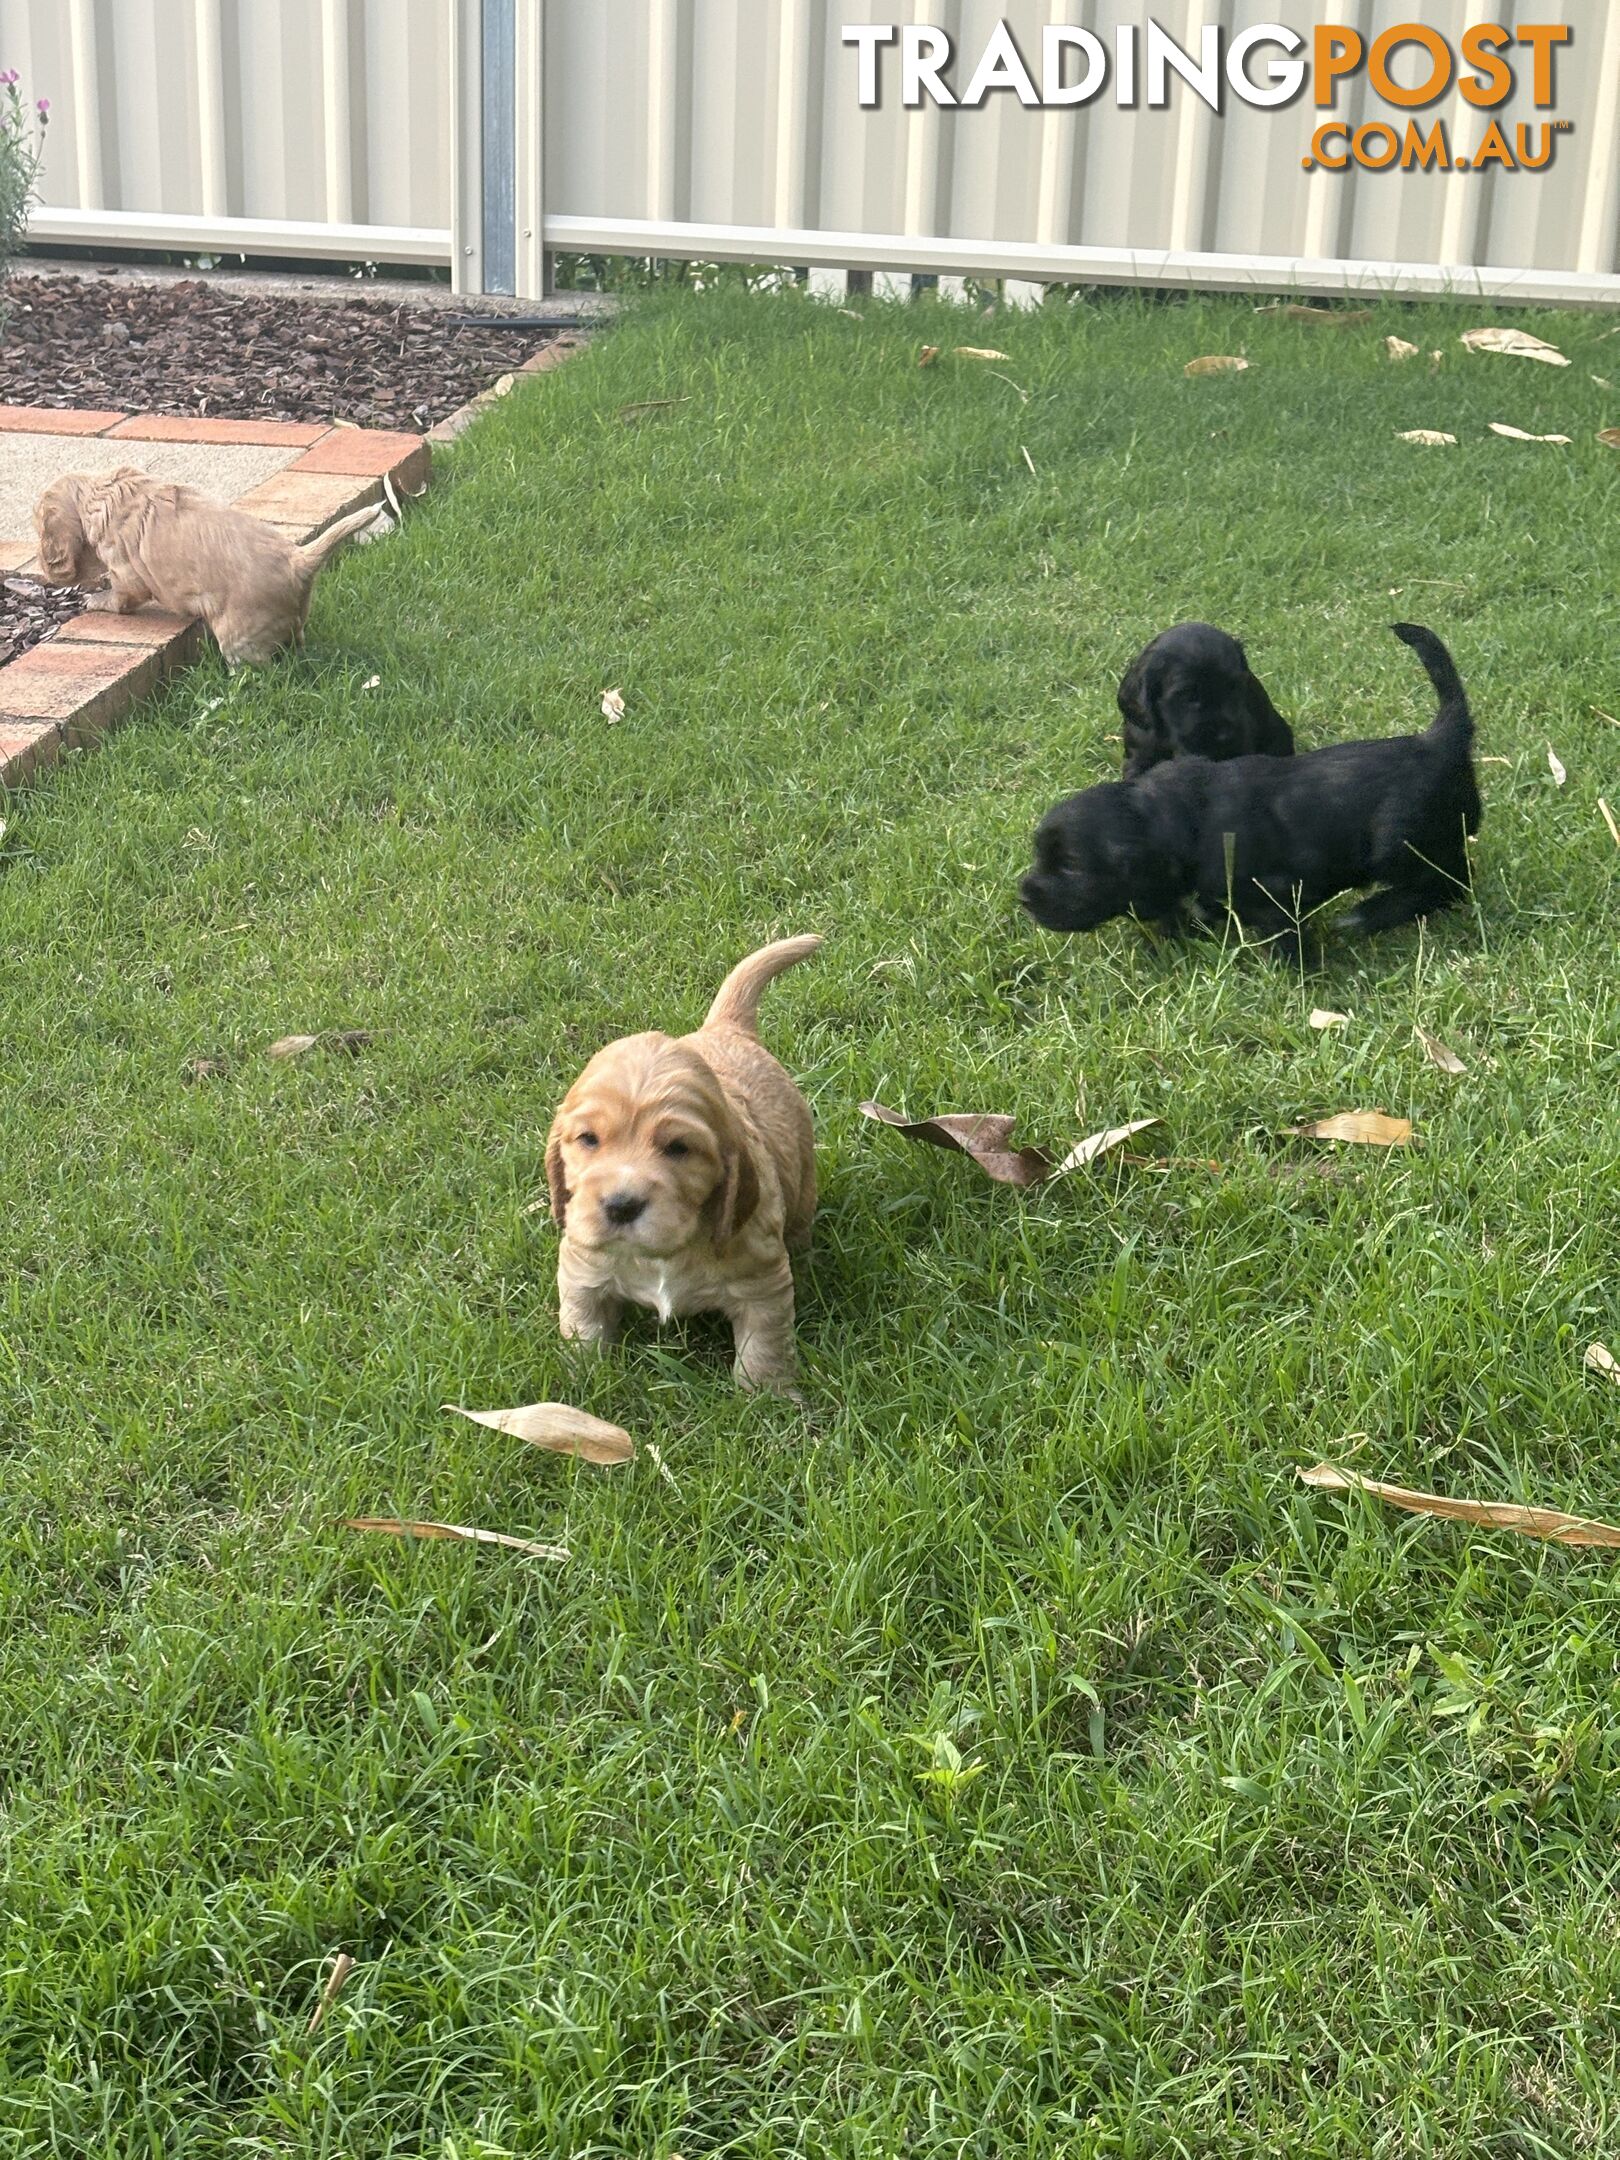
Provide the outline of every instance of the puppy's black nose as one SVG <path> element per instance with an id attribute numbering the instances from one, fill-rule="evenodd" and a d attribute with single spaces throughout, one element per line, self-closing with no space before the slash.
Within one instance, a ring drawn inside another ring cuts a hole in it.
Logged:
<path id="1" fill-rule="evenodd" d="M 629 1193 L 619 1193 L 612 1196 L 603 1203 L 603 1212 L 609 1221 L 618 1226 L 626 1226 L 637 1220 L 645 1210 L 647 1203 L 646 1197 Z"/>

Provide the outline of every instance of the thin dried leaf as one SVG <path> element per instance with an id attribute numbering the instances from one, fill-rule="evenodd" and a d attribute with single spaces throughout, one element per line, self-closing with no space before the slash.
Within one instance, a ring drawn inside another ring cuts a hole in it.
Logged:
<path id="1" fill-rule="evenodd" d="M 339 1952 L 336 1956 L 324 1987 L 306 2028 L 308 2035 L 316 2032 L 356 1963 L 347 1952 Z"/>
<path id="2" fill-rule="evenodd" d="M 1054 1175 L 1060 1175 L 1088 1165 L 1122 1146 L 1137 1134 L 1163 1124 L 1162 1118 L 1150 1117 L 1096 1133 L 1078 1143 L 1058 1165 Z"/>
<path id="3" fill-rule="evenodd" d="M 1583 1364 L 1585 1368 L 1602 1374 L 1620 1385 L 1620 1363 L 1602 1342 L 1592 1342 L 1583 1355 Z"/>
<path id="4" fill-rule="evenodd" d="M 1555 445 L 1569 445 L 1572 439 L 1562 434 L 1533 434 L 1504 423 L 1494 422 L 1488 424 L 1491 431 L 1500 437 L 1512 440 Z"/>
<path id="5" fill-rule="evenodd" d="M 679 396 L 646 400 L 621 406 L 618 411 L 619 421 L 629 424 L 652 413 L 672 408 L 691 399 L 691 393 Z"/>
<path id="6" fill-rule="evenodd" d="M 571 1558 L 568 1547 L 536 1542 L 473 1527 L 395 1518 L 347 1518 L 343 1526 L 356 1531 L 380 1533 L 406 1539 L 445 1540 L 497 1546 L 549 1561 L 564 1562 Z"/>
<path id="7" fill-rule="evenodd" d="M 1442 1041 L 1419 1026 L 1416 1030 L 1416 1034 L 1428 1059 L 1441 1070 L 1452 1075 L 1462 1075 L 1467 1069 L 1465 1063 Z"/>
<path id="8" fill-rule="evenodd" d="M 1309 1014 L 1309 1024 L 1312 1029 L 1320 1031 L 1345 1027 L 1349 1025 L 1350 1016 L 1333 1010 L 1316 1008 Z"/>
<path id="9" fill-rule="evenodd" d="M 932 345 L 926 345 L 921 348 L 917 365 L 921 368 L 925 368 L 931 365 L 937 360 L 940 348 Z"/>
<path id="10" fill-rule="evenodd" d="M 1022 456 L 1032 476 L 1038 477 L 1034 463 L 1027 446 L 1020 445 Z"/>
<path id="11" fill-rule="evenodd" d="M 965 346 L 958 346 L 952 349 L 954 357 L 987 362 L 996 361 L 1010 361 L 1011 355 L 996 349 Z"/>
<path id="12" fill-rule="evenodd" d="M 1245 358 L 1230 356 L 1203 356 L 1190 361 L 1185 366 L 1183 372 L 1186 377 L 1193 378 L 1246 371 L 1251 367 L 1251 362 Z"/>
<path id="13" fill-rule="evenodd" d="M 363 691 L 370 691 L 381 686 L 381 675 L 374 674 L 361 685 Z"/>
<path id="14" fill-rule="evenodd" d="M 1302 1482 L 1314 1489 L 1328 1491 L 1361 1491 L 1409 1512 L 1500 1529 L 1569 1546 L 1620 1547 L 1620 1528 L 1555 1510 L 1508 1503 L 1454 1499 L 1383 1483 L 1324 1464 L 1297 1473 Z"/>
<path id="15" fill-rule="evenodd" d="M 1556 348 L 1538 337 L 1517 328 L 1492 326 L 1470 330 L 1462 334 L 1461 343 L 1472 351 L 1492 353 L 1521 357 L 1560 367 L 1569 366 L 1567 358 Z"/>
<path id="16" fill-rule="evenodd" d="M 1513 761 L 1509 757 L 1494 755 L 1480 757 L 1478 762 L 1483 765 L 1497 765 L 1507 767 L 1511 767 Z"/>
<path id="17" fill-rule="evenodd" d="M 1606 799 L 1599 797 L 1598 805 L 1617 847 L 1620 847 L 1620 826 Z"/>
<path id="18" fill-rule="evenodd" d="M 295 1035 L 284 1036 L 271 1044 L 265 1053 L 268 1057 L 279 1060 L 301 1056 L 317 1046 L 320 1040 L 318 1035 Z"/>
<path id="19" fill-rule="evenodd" d="M 1616 449 L 1620 449 L 1620 428 L 1607 428 L 1599 432 L 1596 439 L 1603 445 Z"/>
<path id="20" fill-rule="evenodd" d="M 1397 439 L 1411 443 L 1429 446 L 1455 446 L 1457 441 L 1455 436 L 1446 432 L 1428 429 L 1398 431 Z"/>
<path id="21" fill-rule="evenodd" d="M 1430 373 L 1438 372 L 1444 364 L 1446 355 L 1443 349 L 1434 349 L 1429 352 Z"/>
<path id="22" fill-rule="evenodd" d="M 1331 1141 L 1387 1147 L 1410 1144 L 1413 1132 L 1411 1121 L 1376 1111 L 1358 1111 L 1337 1114 L 1321 1120 L 1302 1124 L 1295 1128 L 1299 1136 Z"/>
<path id="23" fill-rule="evenodd" d="M 626 709 L 625 699 L 621 690 L 617 688 L 610 688 L 601 693 L 600 710 L 610 724 L 616 724 L 623 719 Z"/>
<path id="24" fill-rule="evenodd" d="M 1593 374 L 1590 379 L 1596 386 L 1608 392 L 1613 390 L 1614 386 L 1611 381 Z"/>
<path id="25" fill-rule="evenodd" d="M 860 312 L 847 307 L 840 307 L 835 311 L 840 315 L 857 322 L 863 321 L 864 317 Z"/>
<path id="26" fill-rule="evenodd" d="M 1391 361 L 1403 362 L 1419 356 L 1419 346 L 1391 334 L 1384 340 L 1387 355 Z"/>
<path id="27" fill-rule="evenodd" d="M 1010 1142 L 1017 1118 L 999 1114 L 953 1114 L 913 1121 L 871 1100 L 860 1105 L 861 1113 L 914 1140 L 969 1156 L 993 1181 L 1025 1188 L 1040 1184 L 1054 1174 L 1053 1158 L 1039 1147 L 1014 1148 Z"/>
<path id="28" fill-rule="evenodd" d="M 1549 768 L 1557 786 L 1561 788 L 1567 783 L 1567 770 L 1549 743 L 1547 754 Z"/>
<path id="29" fill-rule="evenodd" d="M 187 1061 L 181 1068 L 181 1077 L 187 1084 L 196 1084 L 218 1076 L 227 1070 L 224 1059 L 200 1056 Z"/>
<path id="30" fill-rule="evenodd" d="M 489 1429 L 516 1437 L 529 1445 L 552 1452 L 572 1455 L 601 1466 L 619 1465 L 635 1460 L 636 1445 L 624 1429 L 562 1403 L 545 1402 L 511 1409 L 480 1411 L 446 1403 L 443 1408 Z"/>
<path id="31" fill-rule="evenodd" d="M 322 1047 L 354 1055 L 370 1045 L 375 1038 L 372 1030 L 353 1029 L 328 1031 L 318 1035 L 291 1035 L 281 1038 L 267 1049 L 266 1056 L 277 1059 L 287 1059 L 303 1055 L 313 1048 Z"/>

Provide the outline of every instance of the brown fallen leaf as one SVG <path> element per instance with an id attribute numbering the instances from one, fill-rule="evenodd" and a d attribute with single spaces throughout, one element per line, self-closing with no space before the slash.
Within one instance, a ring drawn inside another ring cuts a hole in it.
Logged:
<path id="1" fill-rule="evenodd" d="M 1053 1175 L 1061 1175 L 1090 1164 L 1123 1145 L 1140 1132 L 1160 1126 L 1164 1121 L 1157 1117 L 1150 1117 L 1096 1133 L 1078 1143 L 1058 1165 Z"/>
<path id="2" fill-rule="evenodd" d="M 1245 358 L 1230 356 L 1203 356 L 1187 362 L 1183 371 L 1186 377 L 1193 378 L 1246 371 L 1251 367 L 1251 362 Z"/>
<path id="3" fill-rule="evenodd" d="M 1444 363 L 1446 355 L 1443 349 L 1434 349 L 1429 352 L 1430 372 L 1434 373 L 1439 371 Z"/>
<path id="4" fill-rule="evenodd" d="M 1402 362 L 1417 357 L 1419 352 L 1418 346 L 1396 336 L 1386 336 L 1385 343 L 1386 353 L 1391 361 Z"/>
<path id="5" fill-rule="evenodd" d="M 1501 1502 L 1484 1502 L 1446 1497 L 1387 1484 L 1323 1463 L 1298 1472 L 1300 1480 L 1313 1489 L 1328 1491 L 1362 1491 L 1409 1512 L 1501 1529 L 1570 1546 L 1620 1546 L 1620 1528 L 1555 1510 Z"/>
<path id="6" fill-rule="evenodd" d="M 1299 1124 L 1294 1130 L 1298 1136 L 1331 1141 L 1389 1147 L 1409 1144 L 1413 1134 L 1412 1121 L 1376 1111 L 1343 1112 L 1317 1121 Z"/>
<path id="7" fill-rule="evenodd" d="M 1620 848 L 1620 826 L 1606 799 L 1599 797 L 1598 805 L 1616 845 Z"/>
<path id="8" fill-rule="evenodd" d="M 1042 1183 L 1054 1173 L 1052 1158 L 1040 1147 L 1013 1148 L 1010 1140 L 1017 1118 L 999 1114 L 953 1114 L 912 1121 L 872 1100 L 860 1104 L 861 1114 L 887 1126 L 912 1140 L 968 1155 L 993 1181 L 1026 1188 Z"/>
<path id="9" fill-rule="evenodd" d="M 1572 439 L 1562 434 L 1533 434 L 1504 423 L 1492 422 L 1488 424 L 1491 431 L 1500 437 L 1517 441 L 1568 446 Z"/>
<path id="10" fill-rule="evenodd" d="M 1350 1015 L 1327 1009 L 1316 1008 L 1309 1014 L 1309 1026 L 1314 1030 L 1323 1031 L 1349 1026 Z"/>
<path id="11" fill-rule="evenodd" d="M 937 360 L 940 348 L 936 346 L 926 345 L 921 348 L 917 365 L 921 368 L 925 368 L 931 365 Z"/>
<path id="12" fill-rule="evenodd" d="M 952 349 L 954 357 L 988 362 L 1010 360 L 1011 356 L 996 349 L 965 346 L 958 346 Z"/>
<path id="13" fill-rule="evenodd" d="M 1441 1070 L 1451 1075 L 1461 1075 L 1467 1071 L 1466 1064 L 1442 1041 L 1419 1026 L 1415 1032 L 1428 1059 Z"/>
<path id="14" fill-rule="evenodd" d="M 1462 334 L 1461 343 L 1472 351 L 1522 357 L 1560 367 L 1569 366 L 1567 358 L 1556 348 L 1542 339 L 1516 328 L 1492 326 L 1468 331 Z"/>
<path id="15" fill-rule="evenodd" d="M 441 1408 L 492 1430 L 516 1437 L 529 1445 L 552 1452 L 573 1455 L 600 1466 L 619 1465 L 635 1460 L 636 1446 L 629 1434 L 619 1427 L 565 1404 L 546 1402 L 504 1410 L 480 1411 L 446 1403 Z"/>
<path id="16" fill-rule="evenodd" d="M 181 1077 L 187 1084 L 195 1084 L 218 1076 L 227 1070 L 225 1059 L 200 1056 L 187 1061 L 181 1068 Z"/>
<path id="17" fill-rule="evenodd" d="M 1561 788 L 1567 783 L 1567 770 L 1549 743 L 1547 754 L 1549 768 L 1557 786 Z"/>
<path id="18" fill-rule="evenodd" d="M 625 700 L 621 689 L 611 688 L 603 691 L 601 695 L 600 710 L 610 724 L 616 724 L 623 719 L 626 709 Z"/>
<path id="19" fill-rule="evenodd" d="M 1597 439 L 1602 445 L 1620 450 L 1620 428 L 1608 428 L 1598 432 Z"/>
<path id="20" fill-rule="evenodd" d="M 1602 1342 L 1592 1342 L 1583 1355 L 1583 1364 L 1586 1369 L 1600 1373 L 1620 1385 L 1620 1363 Z"/>
<path id="21" fill-rule="evenodd" d="M 327 1031 L 317 1035 L 291 1035 L 281 1038 L 267 1049 L 266 1056 L 276 1059 L 287 1059 L 303 1055 L 317 1047 L 335 1050 L 348 1055 L 356 1055 L 375 1040 L 374 1031 L 358 1029 Z"/>
<path id="22" fill-rule="evenodd" d="M 1406 442 L 1429 446 L 1456 446 L 1457 438 L 1450 433 L 1429 429 L 1416 429 L 1407 431 L 1397 431 L 1397 439 Z"/>
<path id="23" fill-rule="evenodd" d="M 653 399 L 628 404 L 619 408 L 617 416 L 621 422 L 628 424 L 654 412 L 669 409 L 691 400 L 691 393 L 682 396 Z"/>
<path id="24" fill-rule="evenodd" d="M 406 1539 L 445 1540 L 486 1544 L 512 1550 L 540 1559 L 563 1562 L 571 1557 L 567 1547 L 529 1541 L 502 1533 L 464 1526 L 395 1518 L 354 1518 L 345 1520 L 343 1526 L 356 1531 L 380 1533 Z"/>
<path id="25" fill-rule="evenodd" d="M 339 1952 L 334 1959 L 332 1967 L 306 2028 L 308 2034 L 315 2034 L 354 1966 L 355 1960 L 347 1952 Z"/>
<path id="26" fill-rule="evenodd" d="M 1614 387 L 1613 383 L 1609 380 L 1593 374 L 1590 379 L 1598 387 L 1606 391 L 1612 391 Z"/>
<path id="27" fill-rule="evenodd" d="M 876 1102 L 862 1102 L 860 1112 L 911 1139 L 969 1156 L 993 1181 L 1027 1189 L 1091 1163 L 1122 1146 L 1137 1133 L 1163 1123 L 1160 1118 L 1145 1119 L 1100 1132 L 1078 1143 L 1059 1163 L 1041 1146 L 1013 1147 L 1011 1138 L 1017 1118 L 997 1113 L 950 1114 L 912 1121 Z"/>

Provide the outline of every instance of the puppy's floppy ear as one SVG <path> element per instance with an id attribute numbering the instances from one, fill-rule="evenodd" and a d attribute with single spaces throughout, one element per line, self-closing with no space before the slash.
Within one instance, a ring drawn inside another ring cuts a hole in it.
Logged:
<path id="1" fill-rule="evenodd" d="M 1120 683 L 1117 695 L 1117 704 L 1124 719 L 1147 725 L 1151 718 L 1147 702 L 1147 649 L 1143 649 L 1131 663 Z"/>
<path id="2" fill-rule="evenodd" d="M 40 559 L 47 576 L 57 582 L 73 582 L 77 579 L 84 535 L 76 510 L 71 503 L 59 496 L 46 495 L 36 509 L 35 523 L 40 543 Z"/>
<path id="3" fill-rule="evenodd" d="M 722 1178 L 714 1199 L 715 1213 L 713 1239 L 716 1251 L 724 1252 L 758 1207 L 760 1194 L 759 1179 L 751 1148 L 733 1123 L 728 1122 L 729 1130 L 720 1135 Z"/>
<path id="4" fill-rule="evenodd" d="M 560 1111 L 551 1128 L 546 1146 L 545 1163 L 550 1199 L 550 1209 L 554 1222 L 560 1227 L 566 1228 L 566 1215 L 569 1196 L 563 1160 L 561 1130 L 562 1116 Z"/>

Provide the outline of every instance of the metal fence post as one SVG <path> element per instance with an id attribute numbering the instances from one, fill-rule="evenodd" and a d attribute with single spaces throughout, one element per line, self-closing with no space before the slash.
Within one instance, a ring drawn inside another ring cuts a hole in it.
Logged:
<path id="1" fill-rule="evenodd" d="M 513 150 L 515 239 L 515 293 L 525 299 L 544 299 L 551 291 L 551 264 L 544 237 L 544 156 L 546 0 L 516 0 L 514 51 L 514 84 L 515 106 Z"/>
<path id="2" fill-rule="evenodd" d="M 452 287 L 458 294 L 483 292 L 483 211 L 482 0 L 447 0 L 450 30 L 451 76 L 450 126 Z"/>

